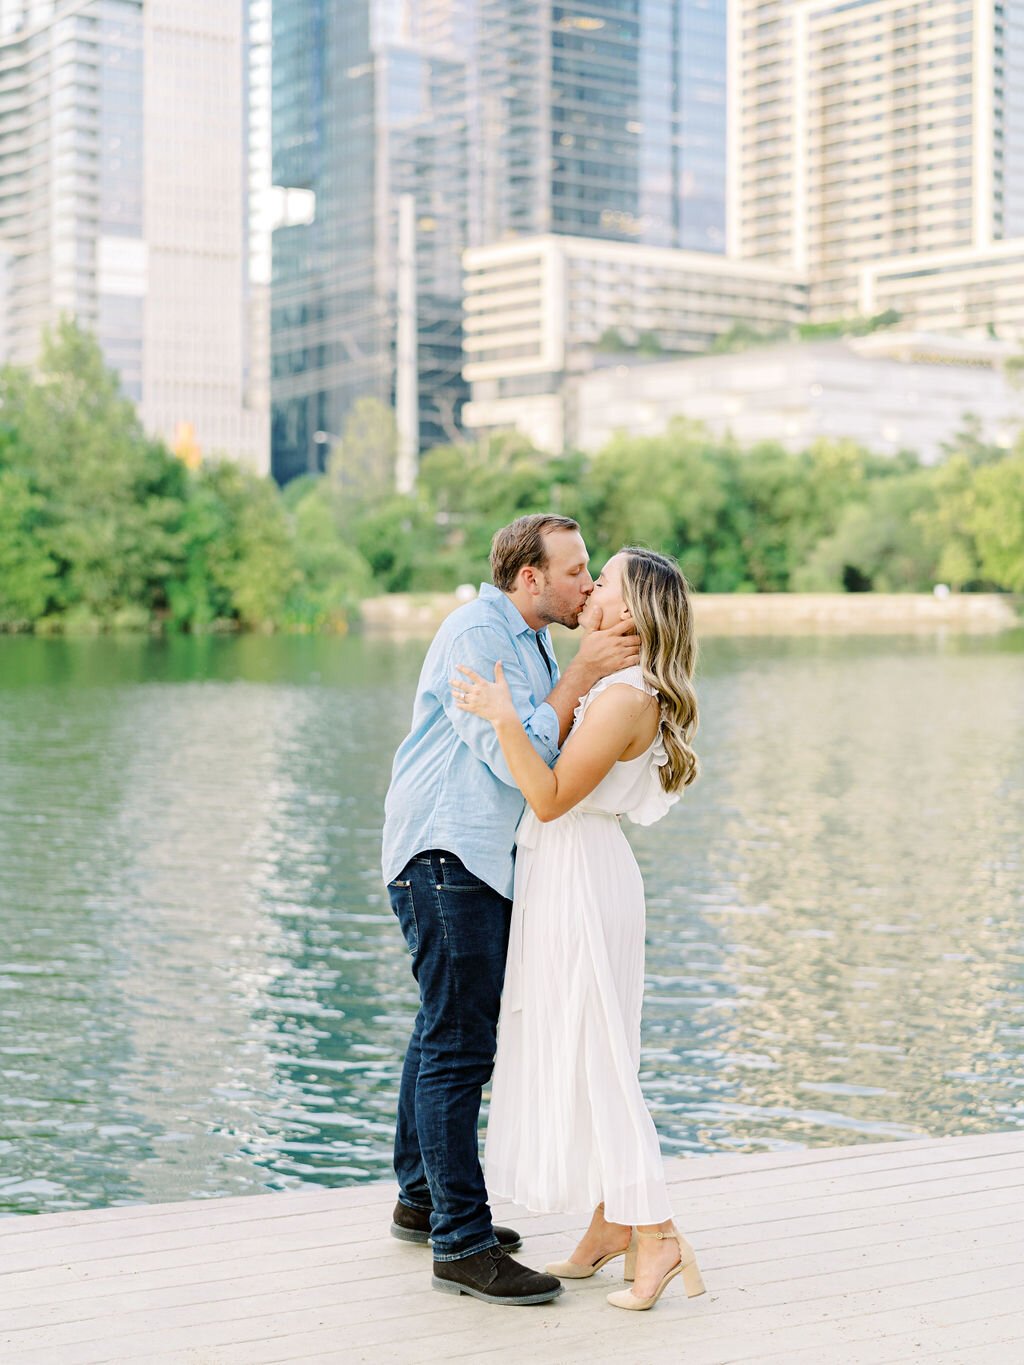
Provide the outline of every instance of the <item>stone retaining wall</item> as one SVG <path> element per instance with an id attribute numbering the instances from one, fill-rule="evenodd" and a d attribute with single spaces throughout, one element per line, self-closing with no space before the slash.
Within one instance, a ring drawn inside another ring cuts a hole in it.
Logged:
<path id="1" fill-rule="evenodd" d="M 995 632 L 1024 624 L 1014 598 L 996 594 L 952 594 L 944 598 L 926 594 L 865 594 L 696 594 L 694 601 L 698 628 L 702 634 L 781 634 L 820 631 L 862 634 L 944 629 L 973 632 Z M 368 631 L 401 634 L 430 634 L 462 600 L 455 594 L 391 594 L 362 602 L 362 627 Z"/>

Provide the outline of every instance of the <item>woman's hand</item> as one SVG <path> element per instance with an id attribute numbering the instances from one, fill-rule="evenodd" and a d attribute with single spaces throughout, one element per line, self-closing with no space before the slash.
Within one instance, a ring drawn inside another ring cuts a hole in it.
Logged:
<path id="1" fill-rule="evenodd" d="M 480 716 L 496 726 L 503 721 L 520 721 L 503 670 L 503 666 L 500 660 L 495 663 L 495 677 L 493 682 L 488 682 L 472 669 L 462 665 L 456 665 L 457 669 L 465 677 L 451 679 L 450 684 L 456 706 L 461 710 Z"/>

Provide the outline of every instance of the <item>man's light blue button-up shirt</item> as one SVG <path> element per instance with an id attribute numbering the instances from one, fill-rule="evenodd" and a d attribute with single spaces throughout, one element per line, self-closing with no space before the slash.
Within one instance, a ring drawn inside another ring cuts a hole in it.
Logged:
<path id="1" fill-rule="evenodd" d="M 456 709 L 449 684 L 458 664 L 467 665 L 489 680 L 494 676 L 494 663 L 500 658 L 517 710 L 537 752 L 551 765 L 557 758 L 560 724 L 554 709 L 544 700 L 559 676 L 548 629 L 533 632 L 508 596 L 491 585 L 482 584 L 478 599 L 457 609 L 442 624 L 427 653 L 417 687 L 411 731 L 397 750 L 385 806 L 382 867 L 386 883 L 394 880 L 414 855 L 434 848 L 455 854 L 473 874 L 506 897 L 512 897 L 515 830 L 526 804 L 507 767 L 491 722 Z M 538 635 L 551 662 L 550 672 L 538 643 Z"/>

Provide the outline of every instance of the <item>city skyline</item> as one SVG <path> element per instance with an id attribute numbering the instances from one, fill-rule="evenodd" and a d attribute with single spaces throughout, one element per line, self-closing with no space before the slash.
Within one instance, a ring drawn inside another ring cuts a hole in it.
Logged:
<path id="1" fill-rule="evenodd" d="M 0 0 L 0 360 L 34 364 L 43 328 L 67 313 L 94 334 L 148 430 L 189 455 L 227 454 L 279 479 L 321 470 L 361 396 L 400 410 L 405 454 L 517 422 L 519 409 L 537 412 L 619 336 L 627 356 L 699 354 L 736 323 L 773 334 L 789 317 L 817 323 L 897 313 L 917 331 L 1019 339 L 1024 320 L 1024 0 L 646 0 L 351 0 Z M 562 413 L 531 427 L 571 438 L 571 395 L 561 393 Z M 413 206 L 404 255 L 398 235 L 402 201 Z M 502 263 L 519 261 L 519 276 L 505 280 Z"/>
<path id="2" fill-rule="evenodd" d="M 274 184 L 313 196 L 313 221 L 283 224 L 274 235 L 272 342 L 273 470 L 281 481 L 320 467 L 356 398 L 367 395 L 394 406 L 397 386 L 398 202 L 409 193 L 415 198 L 419 448 L 459 438 L 468 386 L 463 363 L 463 254 L 466 249 L 541 231 L 722 253 L 725 243 L 725 0 L 657 0 L 638 14 L 628 0 L 419 0 L 359 0 L 340 14 L 316 0 L 276 0 L 274 7 Z"/>
<path id="3" fill-rule="evenodd" d="M 267 469 L 266 414 L 249 405 L 248 380 L 251 334 L 247 314 L 244 10 L 232 0 L 1 0 L 0 34 L 0 359 L 31 366 L 37 359 L 43 329 L 69 314 L 95 336 L 147 429 L 175 448 L 222 452 L 263 472 Z"/>

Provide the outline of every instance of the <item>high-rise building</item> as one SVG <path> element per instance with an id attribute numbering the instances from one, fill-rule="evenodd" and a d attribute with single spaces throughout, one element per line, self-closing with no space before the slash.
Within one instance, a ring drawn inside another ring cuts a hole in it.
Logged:
<path id="1" fill-rule="evenodd" d="M 396 392 L 399 202 L 404 194 L 414 196 L 420 441 L 425 445 L 455 437 L 465 390 L 461 375 L 461 252 L 466 242 L 466 63 L 449 45 L 417 41 L 410 4 L 386 0 L 351 0 L 343 6 L 320 0 L 275 0 L 273 7 L 273 177 L 286 205 L 291 191 L 303 191 L 301 220 L 284 216 L 273 236 L 272 327 L 273 472 L 282 481 L 321 465 L 328 446 L 342 433 L 348 411 L 359 397 L 369 395 L 391 406 Z"/>
<path id="2" fill-rule="evenodd" d="M 261 469 L 267 467 L 266 415 L 246 406 L 246 197 L 243 147 L 245 116 L 243 8 L 233 0 L 0 0 L 0 344 L 5 359 L 31 365 L 38 355 L 42 328 L 69 314 L 94 334 L 149 431 L 174 444 L 239 458 Z"/>
<path id="3" fill-rule="evenodd" d="M 466 406 L 466 424 L 482 434 L 515 426 L 543 449 L 555 452 L 574 447 L 587 423 L 580 402 L 584 384 L 609 371 L 650 364 L 654 359 L 702 354 L 740 321 L 765 334 L 783 334 L 806 318 L 806 287 L 792 270 L 767 263 L 730 261 L 720 254 L 550 234 L 489 245 L 466 252 L 465 376 L 471 385 L 472 401 Z"/>
<path id="4" fill-rule="evenodd" d="M 479 0 L 480 125 L 490 171 L 481 241 L 550 232 L 721 252 L 725 244 L 726 38 L 723 0 L 486 0 Z"/>
<path id="5" fill-rule="evenodd" d="M 272 334 L 275 474 L 283 480 L 320 465 L 355 399 L 367 393 L 392 404 L 397 389 L 398 200 L 414 195 L 420 445 L 456 436 L 467 389 L 461 375 L 462 250 L 514 236 L 553 233 L 720 252 L 725 246 L 725 0 L 391 0 L 274 0 L 274 180 L 287 204 L 289 190 L 305 192 L 306 222 L 286 219 L 274 235 Z"/>
<path id="6" fill-rule="evenodd" d="M 875 290 L 865 285 L 889 262 L 900 262 L 903 273 L 934 269 L 938 286 L 947 265 L 963 274 L 965 259 L 977 252 L 983 283 L 1007 253 L 992 250 L 1000 241 L 1024 233 L 1024 4 L 1011 0 L 730 0 L 729 248 L 732 255 L 790 266 L 809 276 L 815 317 L 851 315 Z"/>
<path id="7" fill-rule="evenodd" d="M 905 329 L 1024 340 L 1024 0 L 728 0 L 728 151 L 727 256 L 658 250 L 651 242 L 679 247 L 678 226 L 687 227 L 687 183 L 677 176 L 692 151 L 693 130 L 723 127 L 675 110 L 702 90 L 700 62 L 676 37 L 700 11 L 697 7 L 590 0 L 549 6 L 538 0 L 482 0 L 493 77 L 481 85 L 494 117 L 482 124 L 495 143 L 486 162 L 498 169 L 487 205 L 495 240 L 506 230 L 532 235 L 466 253 L 465 375 L 472 385 L 466 424 L 483 432 L 514 423 L 552 450 L 584 439 L 588 406 L 604 384 L 651 398 L 620 406 L 639 424 L 665 416 L 652 397 L 659 383 L 670 391 L 678 366 L 666 361 L 653 374 L 652 354 L 704 351 L 737 322 L 770 337 L 801 321 L 898 314 Z M 754 351 L 736 374 L 754 373 L 764 352 Z M 656 148 L 678 147 L 681 162 L 658 160 Z M 698 367 L 705 378 L 726 373 L 724 363 Z M 619 236 L 617 247 L 583 238 Z"/>
<path id="8" fill-rule="evenodd" d="M 248 348 L 246 388 L 250 405 L 268 416 L 267 460 L 269 465 L 270 353 L 270 293 L 272 236 L 275 203 L 273 193 L 271 127 L 271 0 L 248 0 L 248 97 L 246 103 L 247 120 L 248 230 L 247 328 Z"/>

